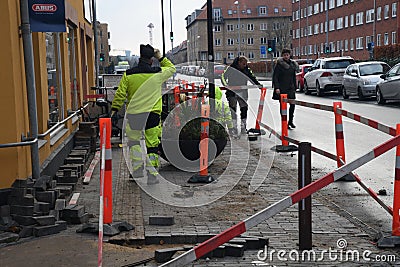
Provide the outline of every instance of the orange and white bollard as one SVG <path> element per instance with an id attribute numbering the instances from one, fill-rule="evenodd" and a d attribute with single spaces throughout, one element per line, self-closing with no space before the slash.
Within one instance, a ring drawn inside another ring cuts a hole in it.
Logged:
<path id="1" fill-rule="evenodd" d="M 287 116 L 288 114 L 287 103 L 283 101 L 287 99 L 287 94 L 281 94 L 280 97 L 281 116 L 281 138 L 282 146 L 288 146 L 289 144 L 289 142 L 284 138 L 288 136 L 288 125 Z"/>
<path id="2" fill-rule="evenodd" d="M 396 147 L 396 153 L 395 174 L 394 188 L 393 207 L 393 214 L 392 231 L 392 235 L 395 236 L 399 236 L 400 238 L 400 145 Z M 396 135 L 400 135 L 400 124 L 397 124 Z"/>
<path id="3" fill-rule="evenodd" d="M 104 176 L 100 175 L 100 179 L 103 179 L 104 187 L 104 197 L 103 201 L 104 205 L 104 223 L 109 224 L 107 223 L 112 223 L 112 160 L 111 137 L 111 130 L 112 126 L 111 122 L 111 118 L 101 118 L 99 121 L 99 126 L 101 130 L 100 135 L 100 139 L 101 141 L 100 146 L 102 146 L 104 141 L 104 134 L 105 136 L 105 154 L 101 156 L 105 158 L 105 163 Z"/>
<path id="4" fill-rule="evenodd" d="M 201 107 L 201 124 L 200 147 L 200 169 L 199 173 L 192 176 L 188 181 L 190 183 L 209 183 L 214 181 L 214 178 L 208 174 L 208 153 L 209 131 L 209 123 L 210 109 L 210 105 L 204 103 Z"/>
<path id="5" fill-rule="evenodd" d="M 333 106 L 335 117 L 335 128 L 336 144 L 337 166 L 340 167 L 343 165 L 341 161 L 346 162 L 345 157 L 344 136 L 342 119 L 342 115 L 337 112 L 338 108 L 342 109 L 342 103 L 340 102 L 335 102 L 334 101 Z"/>

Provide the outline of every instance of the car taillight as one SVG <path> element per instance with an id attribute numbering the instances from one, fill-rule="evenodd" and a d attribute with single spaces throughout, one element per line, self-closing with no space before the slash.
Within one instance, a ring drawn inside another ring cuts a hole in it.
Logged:
<path id="1" fill-rule="evenodd" d="M 328 77 L 333 76 L 332 73 L 328 72 L 323 72 L 320 77 Z"/>

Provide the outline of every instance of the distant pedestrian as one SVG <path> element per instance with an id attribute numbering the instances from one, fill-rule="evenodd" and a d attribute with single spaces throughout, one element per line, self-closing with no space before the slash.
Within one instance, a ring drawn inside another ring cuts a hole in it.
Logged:
<path id="1" fill-rule="evenodd" d="M 246 57 L 240 56 L 235 58 L 233 62 L 224 72 L 221 77 L 221 80 L 224 86 L 230 87 L 231 86 L 247 86 L 248 81 L 256 85 L 261 85 L 250 69 L 247 64 L 248 61 Z M 248 106 L 247 102 L 248 98 L 248 89 L 231 90 L 227 89 L 226 95 L 232 114 L 234 130 L 237 131 L 237 117 L 236 113 L 237 107 L 238 102 L 240 107 L 241 129 L 241 133 L 246 135 L 247 129 L 247 118 Z"/>
<path id="2" fill-rule="evenodd" d="M 280 100 L 280 94 L 287 94 L 288 99 L 296 99 L 296 73 L 298 69 L 298 64 L 294 61 L 290 59 L 291 54 L 291 50 L 287 49 L 282 49 L 282 57 L 278 58 L 273 74 L 273 81 L 272 85 L 274 89 L 273 95 L 273 99 Z M 289 129 L 294 129 L 296 127 L 293 121 L 294 117 L 295 104 L 290 104 L 289 111 L 289 119 L 288 123 Z"/>

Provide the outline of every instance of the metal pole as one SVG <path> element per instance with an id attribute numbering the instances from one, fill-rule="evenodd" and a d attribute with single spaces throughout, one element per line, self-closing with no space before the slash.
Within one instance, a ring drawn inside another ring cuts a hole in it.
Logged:
<path id="1" fill-rule="evenodd" d="M 165 39 L 164 30 L 165 26 L 164 15 L 164 2 L 165 1 L 161 0 L 161 6 L 162 22 L 162 39 L 163 51 L 163 55 L 165 55 Z"/>
<path id="2" fill-rule="evenodd" d="M 57 70 L 59 85 L 58 95 L 59 95 L 58 101 L 59 111 L 60 112 L 59 116 L 62 121 L 64 118 L 64 107 L 63 88 L 63 80 L 62 73 L 61 54 L 60 33 L 54 33 L 56 34 L 57 48 Z"/>
<path id="3" fill-rule="evenodd" d="M 170 0 L 170 30 L 171 28 L 170 32 L 171 48 L 171 61 L 173 61 L 173 47 L 174 49 L 173 40 L 173 32 L 172 15 L 172 0 Z"/>
<path id="4" fill-rule="evenodd" d="M 99 62 L 98 49 L 97 30 L 97 24 L 96 5 L 96 0 L 92 0 L 93 19 L 93 34 L 94 40 L 95 58 L 95 76 L 96 74 L 95 81 L 95 86 L 98 87 L 99 85 Z"/>
<path id="5" fill-rule="evenodd" d="M 329 0 L 325 0 L 326 15 L 326 19 L 327 25 L 325 31 L 326 29 L 326 43 L 325 47 L 328 46 L 329 46 L 329 50 L 331 53 L 330 49 L 331 50 L 329 42 L 329 12 L 328 14 L 329 6 Z"/>
<path id="6" fill-rule="evenodd" d="M 210 99 L 215 99 L 215 91 L 214 72 L 214 62 L 213 37 L 213 33 L 212 8 L 212 0 L 207 0 L 207 30 L 208 52 L 208 68 L 209 89 Z M 210 101 L 210 111 L 211 113 L 215 111 L 215 105 L 214 101 Z"/>
<path id="7" fill-rule="evenodd" d="M 34 63 L 33 46 L 31 33 L 29 21 L 29 13 L 28 0 L 20 0 L 21 23 L 21 27 L 23 42 L 24 59 L 28 102 L 28 112 L 30 124 L 31 137 L 36 140 L 38 135 L 38 121 L 37 117 L 36 94 L 35 80 L 34 69 Z M 32 174 L 32 178 L 36 179 L 40 178 L 40 168 L 39 151 L 38 142 L 34 142 L 31 146 L 31 154 Z"/>
<path id="8" fill-rule="evenodd" d="M 299 210 L 299 250 L 308 250 L 312 249 L 312 219 L 311 200 L 311 196 L 310 196 L 300 201 L 298 206 Z M 311 143 L 305 142 L 300 142 L 298 149 L 298 188 L 300 189 L 306 186 L 311 183 Z"/>
<path id="9" fill-rule="evenodd" d="M 241 31 L 240 16 L 240 12 L 239 1 L 237 5 L 238 21 L 238 39 L 239 37 L 238 56 L 242 55 L 241 54 Z"/>

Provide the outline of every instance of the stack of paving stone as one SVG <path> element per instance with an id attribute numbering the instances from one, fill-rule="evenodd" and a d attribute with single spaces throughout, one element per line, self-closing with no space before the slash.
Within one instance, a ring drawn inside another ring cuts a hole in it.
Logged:
<path id="1" fill-rule="evenodd" d="M 79 126 L 79 130 L 76 133 L 74 137 L 75 144 L 75 148 L 81 148 L 88 149 L 89 151 L 94 153 L 96 150 L 97 128 L 95 122 L 80 122 Z"/>
<path id="2" fill-rule="evenodd" d="M 24 237 L 34 236 L 38 237 L 57 233 L 67 228 L 67 224 L 77 224 L 86 223 L 89 219 L 89 214 L 85 212 L 84 206 L 76 205 L 66 205 L 68 199 L 72 194 L 75 189 L 77 184 L 84 173 L 85 165 L 89 158 L 89 152 L 90 148 L 83 148 L 73 149 L 58 170 L 54 179 L 50 176 L 44 175 L 35 180 L 31 179 L 22 180 L 18 179 L 14 182 L 6 197 L 6 201 L 1 202 L 0 209 L 0 243 L 5 242 L 12 242 Z"/>
<path id="3" fill-rule="evenodd" d="M 66 222 L 58 220 L 53 211 L 58 194 L 55 188 L 56 183 L 48 176 L 43 176 L 35 181 L 28 179 L 25 180 L 17 179 L 13 184 L 7 199 L 7 205 L 0 206 L 0 232 L 3 231 L 0 235 L 0 243 L 5 242 L 12 242 L 24 237 L 34 236 L 38 237 L 58 233 L 67 228 Z"/>

